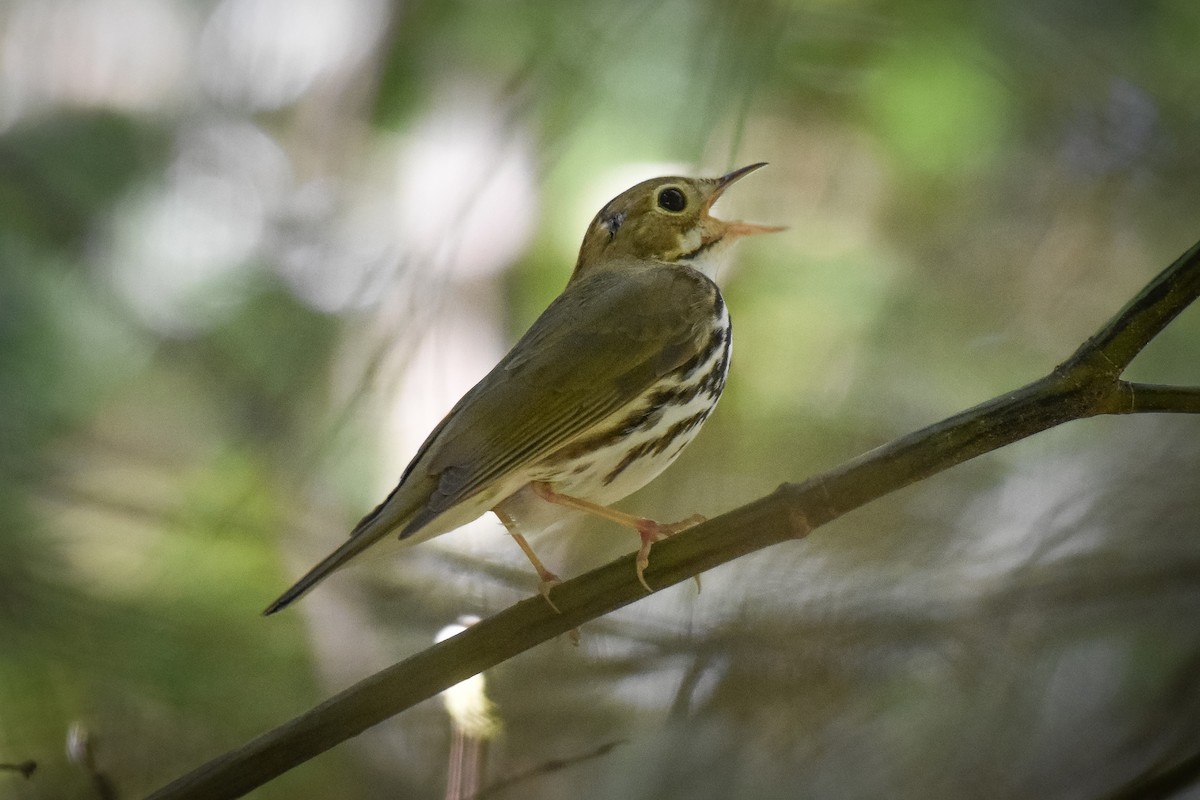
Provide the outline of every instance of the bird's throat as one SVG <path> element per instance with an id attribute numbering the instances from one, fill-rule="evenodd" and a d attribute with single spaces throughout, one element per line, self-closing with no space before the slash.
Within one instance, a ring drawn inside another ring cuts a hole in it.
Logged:
<path id="1" fill-rule="evenodd" d="M 686 251 L 680 256 L 679 260 L 687 264 L 711 279 L 715 280 L 716 273 L 721 261 L 720 254 L 723 249 L 724 236 L 705 241 L 701 238 L 690 251 Z"/>

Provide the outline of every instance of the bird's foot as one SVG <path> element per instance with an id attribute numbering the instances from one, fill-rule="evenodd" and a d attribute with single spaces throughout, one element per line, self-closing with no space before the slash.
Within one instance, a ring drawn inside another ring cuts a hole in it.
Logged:
<path id="1" fill-rule="evenodd" d="M 555 574 L 544 569 L 539 571 L 539 583 L 538 588 L 541 595 L 546 602 L 555 613 L 561 614 L 562 612 L 553 601 L 550 596 L 550 591 L 562 582 Z M 577 627 L 571 629 L 567 634 L 572 645 L 578 647 L 580 644 L 581 638 L 580 629 Z"/>
<path id="2" fill-rule="evenodd" d="M 550 597 L 550 591 L 562 582 L 557 575 L 547 570 L 543 569 L 538 571 L 539 580 L 538 591 L 552 609 L 557 613 L 561 614 L 560 610 Z"/>
<path id="3" fill-rule="evenodd" d="M 705 522 L 706 518 L 698 514 L 694 514 L 683 520 L 677 522 L 665 524 L 648 519 L 639 519 L 635 526 L 642 543 L 636 558 L 636 568 L 638 580 L 648 592 L 654 592 L 645 579 L 644 572 L 649 564 L 649 555 L 653 544 L 701 523 Z M 699 576 L 696 576 L 697 586 L 699 590 Z"/>
<path id="4" fill-rule="evenodd" d="M 642 543 L 637 555 L 637 576 L 639 581 L 648 592 L 654 591 L 645 580 L 644 573 L 649 563 L 649 553 L 654 543 L 706 521 L 702 515 L 694 514 L 683 520 L 666 524 L 613 509 L 597 503 L 557 492 L 547 482 L 535 481 L 528 485 L 537 496 L 548 502 L 583 511 L 637 531 Z M 518 542 L 525 550 L 536 567 L 540 562 L 535 561 L 523 539 L 518 538 Z M 701 581 L 696 575 L 698 589 Z"/>
<path id="5" fill-rule="evenodd" d="M 522 550 L 538 575 L 539 581 L 538 589 L 540 593 L 550 607 L 557 613 L 562 613 L 550 597 L 550 590 L 562 582 L 558 576 L 547 569 L 520 532 L 514 519 L 505 511 L 498 507 L 494 511 L 514 540 Z"/>

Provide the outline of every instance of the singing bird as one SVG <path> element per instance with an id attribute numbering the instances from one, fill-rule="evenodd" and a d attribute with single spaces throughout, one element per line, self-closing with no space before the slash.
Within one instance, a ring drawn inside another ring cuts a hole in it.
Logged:
<path id="1" fill-rule="evenodd" d="M 608 506 L 643 486 L 673 462 L 711 414 L 723 390 L 731 352 L 731 319 L 716 283 L 704 272 L 716 251 L 739 237 L 782 230 L 776 227 L 718 220 L 709 213 L 713 204 L 732 183 L 766 164 L 756 163 L 715 178 L 662 177 L 637 184 L 608 203 L 588 226 L 570 281 L 508 354 L 454 406 L 426 439 L 387 498 L 359 522 L 348 539 L 264 610 L 269 615 L 289 605 L 329 574 L 387 535 L 413 544 L 450 531 L 492 510 L 537 570 L 541 594 L 553 605 L 549 590 L 559 582 L 528 545 L 520 529 L 551 504 L 589 512 L 635 530 L 641 538 L 636 570 L 644 587 L 651 544 L 703 520 L 699 515 L 668 525 L 613 509 Z"/>

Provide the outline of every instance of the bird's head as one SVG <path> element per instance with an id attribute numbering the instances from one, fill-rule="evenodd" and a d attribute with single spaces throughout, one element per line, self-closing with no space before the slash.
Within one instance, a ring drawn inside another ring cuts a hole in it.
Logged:
<path id="1" fill-rule="evenodd" d="M 571 280 L 575 280 L 608 263 L 620 263 L 628 259 L 688 264 L 700 268 L 704 259 L 723 245 L 742 236 L 779 231 L 783 228 L 736 221 L 726 222 L 710 215 L 710 208 L 730 185 L 766 163 L 756 163 L 733 171 L 719 178 L 662 177 L 644 181 L 627 190 L 608 203 L 596 216 L 587 230 Z"/>

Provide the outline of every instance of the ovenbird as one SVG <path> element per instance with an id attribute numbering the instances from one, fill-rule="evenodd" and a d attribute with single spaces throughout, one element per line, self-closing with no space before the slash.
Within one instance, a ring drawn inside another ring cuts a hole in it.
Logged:
<path id="1" fill-rule="evenodd" d="M 388 497 L 355 527 L 347 541 L 319 563 L 264 611 L 270 615 L 291 603 L 326 576 L 389 533 L 413 544 L 455 529 L 491 510 L 499 517 L 539 573 L 541 591 L 548 601 L 557 577 L 543 566 L 520 531 L 547 507 L 564 506 L 596 514 L 638 531 L 642 544 L 637 561 L 637 576 L 649 591 L 644 575 L 652 543 L 703 520 L 697 516 L 667 525 L 607 507 L 641 487 L 674 461 L 712 412 L 724 388 L 731 350 L 731 321 L 719 289 L 703 270 L 716 250 L 741 236 L 781 230 L 774 227 L 715 219 L 710 207 L 733 182 L 765 164 L 757 163 L 716 178 L 661 177 L 637 184 L 606 204 L 588 228 L 573 272 L 565 288 L 497 366 L 463 397 L 427 438 Z"/>

